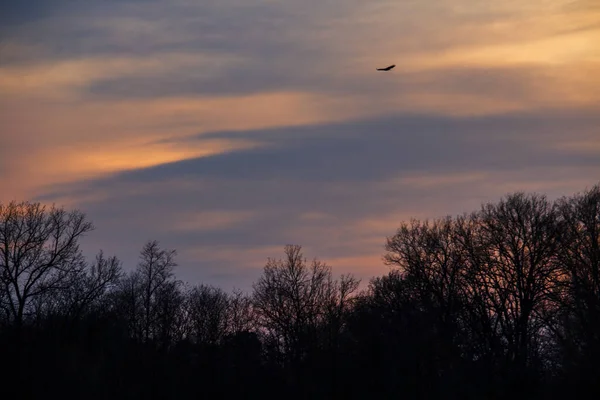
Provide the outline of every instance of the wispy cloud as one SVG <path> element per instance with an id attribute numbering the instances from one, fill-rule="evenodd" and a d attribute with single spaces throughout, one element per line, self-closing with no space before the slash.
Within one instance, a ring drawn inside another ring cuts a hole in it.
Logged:
<path id="1" fill-rule="evenodd" d="M 198 139 L 216 137 L 231 139 L 250 136 L 267 145 L 260 147 L 140 169 L 90 181 L 56 188 L 56 193 L 39 199 L 49 202 L 64 193 L 78 201 L 102 227 L 97 235 L 111 237 L 110 242 L 122 242 L 127 238 L 144 237 L 152 233 L 180 248 L 185 255 L 186 275 L 207 280 L 217 264 L 227 271 L 258 262 L 247 258 L 247 249 L 276 247 L 288 243 L 302 243 L 310 253 L 335 260 L 351 257 L 372 262 L 361 266 L 355 262 L 353 269 L 366 278 L 378 265 L 385 236 L 392 233 L 400 222 L 411 217 L 430 218 L 471 211 L 484 201 L 492 201 L 509 191 L 533 190 L 557 196 L 581 189 L 596 178 L 600 160 L 588 151 L 561 147 L 565 131 L 577 123 L 581 129 L 571 132 L 570 139 L 588 138 L 587 132 L 599 122 L 596 113 L 557 114 L 547 113 L 470 118 L 434 118 L 430 116 L 367 120 L 360 122 L 267 130 L 228 132 L 200 135 Z M 194 256 L 207 252 L 214 246 L 224 249 L 216 262 Z M 129 223 L 126 229 L 119 228 L 125 218 Z"/>
<path id="2" fill-rule="evenodd" d="M 72 2 L 63 0 L 33 1 L 0 6 L 0 186 L 0 201 L 28 198 L 82 208 L 99 227 L 86 246 L 107 248 L 134 265 L 143 240 L 156 238 L 179 250 L 185 280 L 207 279 L 222 284 L 250 284 L 267 256 L 278 256 L 283 243 L 303 243 L 307 252 L 367 277 L 379 270 L 384 237 L 409 216 L 424 218 L 470 210 L 511 190 L 538 190 L 556 196 L 581 189 L 597 180 L 600 115 L 600 10 L 593 1 L 476 2 L 472 0 L 376 1 L 309 0 L 304 2 L 277 2 L 265 0 L 145 0 Z M 390 73 L 377 73 L 374 68 L 392 63 L 398 66 Z"/>

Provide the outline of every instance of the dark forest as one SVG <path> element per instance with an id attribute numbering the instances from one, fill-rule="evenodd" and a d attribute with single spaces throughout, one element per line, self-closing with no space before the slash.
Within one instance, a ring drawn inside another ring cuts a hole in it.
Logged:
<path id="1" fill-rule="evenodd" d="M 264 270 L 249 292 L 227 292 L 209 285 L 188 286 L 177 279 L 177 252 L 151 240 L 141 246 L 138 266 L 123 266 L 120 260 L 101 251 L 91 256 L 82 254 L 79 243 L 94 227 L 83 212 L 29 202 L 0 203 L 0 356 L 5 366 L 1 375 L 3 394 L 17 398 L 137 399 L 268 399 L 504 399 L 519 397 L 531 399 L 594 398 L 600 397 L 600 242 L 600 184 L 568 197 L 550 201 L 544 194 L 516 192 L 471 213 L 432 220 L 404 222 L 382 242 L 382 257 L 390 272 L 370 280 L 363 290 L 352 275 L 337 276 L 326 262 L 305 257 L 300 245 L 286 245 L 276 258 L 265 260 Z"/>

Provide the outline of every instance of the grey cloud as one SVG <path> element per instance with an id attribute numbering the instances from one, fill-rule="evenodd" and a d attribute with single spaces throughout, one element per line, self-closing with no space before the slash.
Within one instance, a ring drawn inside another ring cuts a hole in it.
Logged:
<path id="1" fill-rule="evenodd" d="M 80 206 L 98 225 L 95 242 L 106 244 L 106 249 L 117 248 L 120 254 L 132 260 L 145 239 L 158 238 L 168 246 L 186 250 L 220 248 L 231 249 L 231 259 L 198 261 L 183 257 L 181 271 L 185 279 L 245 282 L 261 273 L 255 270 L 239 281 L 229 277 L 246 268 L 244 249 L 295 243 L 322 248 L 329 257 L 361 255 L 366 251 L 383 251 L 380 246 L 364 245 L 369 233 L 353 231 L 352 225 L 366 218 L 379 218 L 393 212 L 408 210 L 428 211 L 432 217 L 449 212 L 471 211 L 489 193 L 490 185 L 513 179 L 557 181 L 562 180 L 567 187 L 570 180 L 585 178 L 584 171 L 600 170 L 600 158 L 561 150 L 550 145 L 567 134 L 574 140 L 585 130 L 598 125 L 600 117 L 592 112 L 558 113 L 549 111 L 530 114 L 460 119 L 410 116 L 385 118 L 354 123 L 246 132 L 216 132 L 207 136 L 233 139 L 250 137 L 270 144 L 265 148 L 179 162 L 118 174 L 112 177 L 64 186 L 38 199 L 49 201 L 61 195 L 71 196 L 108 195 L 104 200 L 80 202 Z M 225 229 L 192 231 L 173 231 L 174 217 L 181 213 L 211 212 L 252 211 L 255 216 Z M 500 182 L 466 181 L 462 183 L 432 185 L 424 187 L 397 184 L 384 187 L 382 183 L 393 178 L 423 174 L 437 176 L 454 173 L 479 173 L 492 173 Z M 302 216 L 308 212 L 324 213 L 332 219 L 306 221 Z M 388 234 L 392 233 L 400 221 L 390 221 Z M 137 192 L 128 191 L 133 187 L 146 188 Z M 560 169 L 571 171 L 558 176 Z M 203 140 L 204 135 L 189 140 Z"/>
<path id="2" fill-rule="evenodd" d="M 16 28 L 12 35 L 6 35 L 25 44 L 38 44 L 44 53 L 26 52 L 5 55 L 2 60 L 5 65 L 84 57 L 141 56 L 164 60 L 168 65 L 170 55 L 185 53 L 189 55 L 233 55 L 244 59 L 243 65 L 234 63 L 207 68 L 203 65 L 179 66 L 174 62 L 166 73 L 140 76 L 114 77 L 89 83 L 87 97 L 108 99 L 171 96 L 181 95 L 244 94 L 278 90 L 298 90 L 367 97 L 388 96 L 413 90 L 435 90 L 485 92 L 495 95 L 523 95 L 529 86 L 525 82 L 534 77 L 536 71 L 499 69 L 487 70 L 451 70 L 411 73 L 403 71 L 400 59 L 393 83 L 370 71 L 359 71 L 350 63 L 354 56 L 346 46 L 335 46 L 353 38 L 341 36 L 351 33 L 345 21 L 366 7 L 365 12 L 375 12 L 359 2 L 335 0 L 325 2 L 314 0 L 298 3 L 278 3 L 256 0 L 206 0 L 197 2 L 156 0 L 100 1 L 78 2 L 63 0 L 51 0 L 33 9 L 20 5 L 14 13 L 24 17 L 37 13 L 45 17 Z M 393 31 L 401 37 L 410 33 L 411 40 L 401 41 L 400 50 L 408 51 L 447 47 L 450 43 L 440 43 L 434 34 L 435 29 L 421 27 L 423 15 L 419 14 L 420 19 L 407 21 Z M 327 32 L 335 38 L 320 40 L 315 32 Z M 366 25 L 359 25 L 355 30 L 367 34 Z M 424 38 L 414 33 L 426 31 Z M 116 29 L 112 23 L 118 24 L 123 31 Z M 435 9 L 437 1 L 429 5 Z"/>
<path id="3" fill-rule="evenodd" d="M 174 176 L 203 179 L 233 179 L 249 181 L 282 180 L 318 182 L 358 182 L 384 178 L 402 171 L 465 171 L 479 168 L 518 169 L 529 166 L 570 165 L 596 165 L 598 159 L 544 148 L 543 144 L 570 131 L 573 123 L 588 127 L 594 127 L 600 120 L 592 115 L 553 115 L 549 112 L 531 115 L 495 116 L 468 119 L 404 116 L 327 125 L 238 132 L 221 132 L 200 135 L 196 140 L 216 138 L 227 139 L 250 138 L 269 145 L 258 149 L 187 160 L 121 174 L 118 179 L 131 182 L 147 182 L 164 180 Z"/>
<path id="4" fill-rule="evenodd" d="M 265 91 L 278 91 L 291 90 L 363 99 L 371 103 L 373 107 L 385 106 L 386 101 L 404 97 L 409 98 L 412 94 L 425 93 L 470 95 L 509 102 L 520 102 L 535 101 L 539 93 L 539 88 L 551 83 L 542 79 L 539 69 L 533 67 L 479 68 L 447 68 L 424 71 L 404 71 L 402 64 L 398 65 L 392 79 L 372 70 L 353 69 L 350 75 L 343 71 L 337 71 L 334 60 L 314 53 L 307 57 L 301 57 L 296 62 L 284 54 L 274 59 L 267 58 L 247 61 L 242 64 L 224 65 L 218 73 L 206 75 L 204 70 L 190 67 L 175 68 L 165 74 L 145 76 L 112 78 L 97 82 L 88 87 L 88 96 L 105 99 L 148 98 L 179 96 L 235 95 L 259 93 Z"/>
<path id="5" fill-rule="evenodd" d="M 233 95 L 258 93 L 263 91 L 300 90 L 319 91 L 328 80 L 331 85 L 331 79 L 323 72 L 315 72 L 310 69 L 314 61 L 319 56 L 303 54 L 303 61 L 295 62 L 290 60 L 286 61 L 284 56 L 280 54 L 279 59 L 264 53 L 264 59 L 256 62 L 249 61 L 243 65 L 236 64 L 220 66 L 218 71 L 213 71 L 208 77 L 205 70 L 188 68 L 175 69 L 166 74 L 158 76 L 142 76 L 111 79 L 94 83 L 86 89 L 91 96 L 101 98 L 149 98 L 179 96 Z"/>
<path id="6" fill-rule="evenodd" d="M 188 139 L 201 142 L 209 138 L 255 139 L 268 145 L 263 148 L 177 162 L 53 188 L 36 200 L 52 201 L 62 196 L 80 198 L 78 205 L 99 227 L 90 237 L 86 249 L 104 248 L 133 266 L 144 240 L 159 239 L 164 246 L 182 249 L 180 277 L 191 281 L 206 280 L 212 283 L 246 283 L 260 272 L 249 268 L 243 249 L 297 243 L 324 249 L 316 257 L 352 256 L 383 249 L 363 245 L 370 233 L 354 231 L 356 223 L 366 218 L 381 218 L 393 212 L 419 210 L 435 215 L 471 209 L 470 201 L 491 195 L 481 189 L 481 182 L 421 187 L 400 184 L 381 187 L 386 180 L 415 174 L 492 173 L 500 180 L 522 179 L 563 180 L 566 188 L 572 180 L 600 165 L 599 157 L 551 147 L 567 134 L 574 140 L 583 132 L 600 126 L 597 110 L 574 113 L 539 110 L 535 113 L 459 119 L 403 115 L 347 123 L 241 132 L 215 132 Z M 392 96 L 431 91 L 435 92 L 481 94 L 492 97 L 528 99 L 532 71 L 524 69 L 452 70 L 405 73 L 399 60 L 393 84 L 388 76 L 365 73 L 364 79 L 352 80 L 340 70 L 352 68 L 348 47 L 339 49 L 330 42 L 309 40 L 312 33 L 330 30 L 361 7 L 359 0 L 341 1 L 272 2 L 255 0 L 74 2 L 73 0 L 23 2 L 0 19 L 2 37 L 44 47 L 48 53 L 5 58 L 1 62 L 24 63 L 92 56 L 145 55 L 160 58 L 175 52 L 237 55 L 246 59 L 244 66 L 228 64 L 210 80 L 192 70 L 175 66 L 167 76 L 104 80 L 89 87 L 90 95 L 108 98 L 172 96 L 178 94 L 251 93 L 264 90 L 291 89 L 373 98 L 373 107 L 384 105 Z M 208 211 L 252 211 L 255 217 L 226 229 L 192 232 L 172 231 L 175 215 Z M 415 18 L 413 22 L 398 27 L 393 34 L 413 32 L 400 48 L 424 50 L 456 43 L 443 33 L 422 39 L 414 33 L 425 29 L 443 31 L 439 26 L 421 28 L 423 19 Z M 193 248 L 231 250 L 228 260 L 195 261 L 188 253 Z M 132 18 L 132 22 L 151 23 L 138 28 L 123 19 L 119 20 L 124 31 L 112 31 L 110 26 L 91 22 L 115 22 L 115 18 Z M 301 217 L 308 212 L 320 212 L 332 218 L 307 221 Z M 94 201 L 82 199 L 98 195 L 106 197 Z M 559 168 L 569 171 L 557 178 L 555 174 Z M 400 221 L 390 221 L 391 234 Z M 183 180 L 187 185 L 169 184 Z M 129 188 L 145 187 L 139 192 Z"/>
<path id="7" fill-rule="evenodd" d="M 69 3 L 64 0 L 31 0 L 27 1 L 15 0 L 4 0 L 0 6 L 0 26 L 5 30 L 14 26 L 29 22 L 34 22 L 42 18 L 50 16 L 58 12 L 61 5 L 66 5 Z"/>
<path id="8" fill-rule="evenodd" d="M 345 36 L 354 32 L 368 32 L 364 23 L 351 30 L 347 24 L 348 18 L 357 15 L 366 7 L 365 12 L 375 12 L 358 1 L 316 1 L 281 3 L 256 0 L 207 0 L 198 2 L 157 0 L 101 1 L 72 2 L 65 0 L 51 0 L 44 5 L 46 19 L 35 23 L 25 24 L 6 37 L 16 39 L 24 44 L 38 44 L 43 53 L 9 54 L 4 57 L 3 63 L 24 63 L 93 56 L 148 56 L 168 62 L 169 55 L 174 53 L 235 55 L 246 59 L 243 66 L 233 64 L 211 72 L 211 79 L 207 79 L 192 69 L 174 66 L 167 74 L 147 77 L 115 77 L 105 81 L 93 82 L 89 90 L 92 96 L 115 97 L 136 97 L 167 96 L 176 94 L 249 93 L 258 91 L 301 87 L 307 90 L 327 90 L 341 94 L 358 91 L 371 93 L 386 89 L 374 78 L 360 77 L 363 83 L 351 82 L 343 77 L 343 69 L 352 67 L 348 62 L 356 55 L 346 45 L 336 46 L 354 38 Z M 422 42 L 417 39 L 401 42 L 401 49 L 422 51 L 439 45 L 435 40 Z M 397 35 L 406 35 L 422 29 L 419 24 L 410 19 L 394 30 Z M 21 6 L 20 15 L 27 16 L 30 9 Z M 402 88 L 410 84 L 410 74 L 402 83 Z M 316 32 L 323 32 L 327 36 L 324 40 Z M 113 23 L 118 24 L 123 31 L 117 30 Z"/>
<path id="9" fill-rule="evenodd" d="M 97 1 L 81 2 L 62 0 L 36 1 L 31 5 L 14 5 L 8 15 L 15 20 L 14 31 L 6 31 L 7 36 L 27 42 L 40 43 L 59 51 L 58 57 L 121 54 L 158 54 L 165 51 L 212 52 L 259 55 L 270 59 L 281 53 L 293 51 L 290 47 L 297 43 L 297 35 L 312 28 L 328 15 L 319 12 L 328 9 L 314 0 L 300 7 L 311 9 L 311 14 L 303 13 L 291 4 L 284 4 L 254 0 L 243 1 L 233 0 L 207 0 L 195 2 L 156 0 Z M 156 29 L 150 31 L 136 30 L 135 23 L 148 24 Z M 115 32 L 113 23 L 121 24 L 126 33 Z M 303 50 L 296 45 L 296 50 Z"/>
<path id="10" fill-rule="evenodd" d="M 316 3 L 304 5 L 312 12 L 301 12 L 293 5 L 259 1 L 213 0 L 204 2 L 154 1 L 139 6 L 139 2 L 114 3 L 109 6 L 98 2 L 85 2 L 87 6 L 69 10 L 67 1 L 54 1 L 54 9 L 47 4 L 46 18 L 16 27 L 4 36 L 23 45 L 37 46 L 35 51 L 6 51 L 1 62 L 6 65 L 17 65 L 86 57 L 149 57 L 164 61 L 169 67 L 166 73 L 123 77 L 116 76 L 103 80 L 90 82 L 86 97 L 109 99 L 116 98 L 252 93 L 265 90 L 282 90 L 301 87 L 305 90 L 317 89 L 327 82 L 328 86 L 343 87 L 339 79 L 332 78 L 328 68 L 339 54 L 324 43 L 306 40 L 306 33 L 314 32 L 331 13 L 330 6 Z M 199 60 L 204 56 L 234 56 L 243 60 L 243 66 L 236 62 L 220 65 L 207 66 L 201 63 L 183 66 L 168 62 L 172 54 L 197 55 Z M 338 11 L 342 14 L 352 4 L 346 4 Z"/>

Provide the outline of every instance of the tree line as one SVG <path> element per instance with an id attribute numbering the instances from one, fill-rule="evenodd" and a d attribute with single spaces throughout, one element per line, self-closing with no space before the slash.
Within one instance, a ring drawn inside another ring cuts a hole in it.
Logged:
<path id="1" fill-rule="evenodd" d="M 78 242 L 95 227 L 82 212 L 28 202 L 0 204 L 0 358 L 6 367 L 1 377 L 3 392 L 28 399 L 52 395 L 86 399 L 143 398 L 176 399 L 221 398 L 357 399 L 362 398 L 453 399 L 502 399 L 522 395 L 529 398 L 598 397 L 600 386 L 596 381 L 600 370 L 600 184 L 584 192 L 552 201 L 540 194 L 512 193 L 469 214 L 423 221 L 413 220 L 401 224 L 395 233 L 386 239 L 383 260 L 391 268 L 386 275 L 372 278 L 365 290 L 359 290 L 359 281 L 350 274 L 335 278 L 330 265 L 317 259 L 306 260 L 300 245 L 285 245 L 283 258 L 267 260 L 263 271 L 250 292 L 234 291 L 229 293 L 211 285 L 184 285 L 175 275 L 177 252 L 151 240 L 142 247 L 137 268 L 126 273 L 120 260 L 101 251 L 90 261 L 81 252 Z"/>

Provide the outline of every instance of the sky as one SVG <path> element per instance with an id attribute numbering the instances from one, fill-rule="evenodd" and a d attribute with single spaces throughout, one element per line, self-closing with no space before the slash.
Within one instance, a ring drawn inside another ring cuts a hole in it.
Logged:
<path id="1" fill-rule="evenodd" d="M 365 282 L 390 270 L 383 262 L 385 239 L 410 218 L 429 219 L 469 212 L 515 191 L 544 193 L 551 199 L 583 191 L 600 181 L 600 1 L 534 0 L 523 1 L 437 0 L 7 0 L 0 4 L 0 202 L 28 200 L 84 211 L 97 228 L 82 239 L 82 248 L 90 258 L 100 249 L 121 259 L 126 270 L 135 268 L 141 248 L 148 240 L 158 240 L 162 248 L 177 249 L 176 275 L 182 281 L 249 290 L 269 258 L 282 258 L 284 244 L 300 244 L 307 259 L 317 258 L 331 265 L 335 274 L 351 273 Z M 375 70 L 396 63 L 390 73 Z"/>

